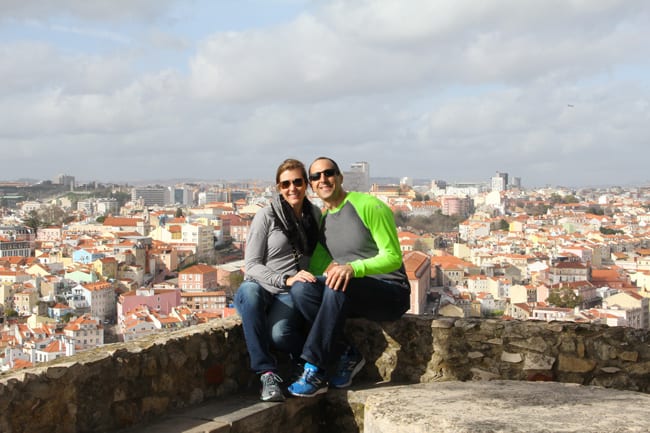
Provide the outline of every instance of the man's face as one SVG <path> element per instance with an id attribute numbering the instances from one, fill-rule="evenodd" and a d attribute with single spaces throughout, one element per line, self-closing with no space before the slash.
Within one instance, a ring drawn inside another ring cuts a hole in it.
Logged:
<path id="1" fill-rule="evenodd" d="M 330 161 L 325 159 L 320 159 L 315 161 L 314 161 L 310 168 L 309 177 L 310 175 L 310 184 L 314 192 L 325 202 L 337 201 L 343 193 L 342 186 L 342 176 L 338 172 Z"/>

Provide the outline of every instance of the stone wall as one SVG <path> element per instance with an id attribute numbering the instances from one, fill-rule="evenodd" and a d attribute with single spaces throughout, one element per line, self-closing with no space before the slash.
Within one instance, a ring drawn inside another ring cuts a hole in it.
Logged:
<path id="1" fill-rule="evenodd" d="M 110 432 L 130 425 L 145 424 L 170 411 L 195 406 L 209 399 L 236 394 L 257 381 L 248 368 L 248 359 L 240 324 L 237 319 L 230 319 L 126 343 L 113 344 L 34 368 L 0 376 L 0 433 L 65 433 Z M 405 383 L 506 379 L 517 380 L 566 382 L 650 393 L 650 360 L 649 331 L 569 323 L 558 323 L 406 317 L 397 322 L 380 324 L 361 320 L 350 320 L 346 333 L 366 357 L 368 363 L 358 377 L 357 381 Z"/>
<path id="2" fill-rule="evenodd" d="M 363 369 L 360 379 L 410 383 L 455 380 L 497 380 L 553 381 L 597 386 L 650 393 L 650 331 L 619 327 L 612 327 L 564 322 L 512 321 L 469 319 L 431 319 L 410 316 L 397 322 L 380 324 L 364 321 L 350 321 L 346 333 L 371 363 Z"/>

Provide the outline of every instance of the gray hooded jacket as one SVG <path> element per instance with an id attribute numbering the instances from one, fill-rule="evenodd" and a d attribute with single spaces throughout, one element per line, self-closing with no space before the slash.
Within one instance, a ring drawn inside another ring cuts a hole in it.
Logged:
<path id="1" fill-rule="evenodd" d="M 245 280 L 255 280 L 265 289 L 274 294 L 286 292 L 290 289 L 284 285 L 284 278 L 295 275 L 299 269 L 307 269 L 312 249 L 308 246 L 314 243 L 310 241 L 308 233 L 294 215 L 287 203 L 276 193 L 270 205 L 259 210 L 254 217 L 249 232 L 245 252 Z M 313 205 L 305 197 L 305 210 L 311 208 L 314 224 L 318 224 L 321 214 L 319 209 Z M 304 254 L 299 254 L 298 264 L 294 256 L 294 246 L 297 251 L 304 251 Z M 293 233 L 293 246 L 287 234 Z"/>

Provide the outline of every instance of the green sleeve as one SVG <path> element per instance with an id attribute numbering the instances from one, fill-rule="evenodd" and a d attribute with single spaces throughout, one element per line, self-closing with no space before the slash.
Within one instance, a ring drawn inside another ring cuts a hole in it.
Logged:
<path id="1" fill-rule="evenodd" d="M 373 239 L 378 249 L 378 253 L 374 257 L 356 260 L 350 263 L 354 271 L 355 277 L 363 277 L 369 275 L 390 273 L 401 267 L 403 258 L 395 224 L 393 212 L 388 205 L 375 197 L 365 194 L 355 194 L 348 197 L 355 208 L 364 225 L 368 228 Z"/>
<path id="2" fill-rule="evenodd" d="M 326 249 L 319 242 L 316 247 L 312 255 L 310 262 L 309 269 L 312 274 L 317 276 L 322 275 L 326 268 L 331 263 L 332 259 Z"/>

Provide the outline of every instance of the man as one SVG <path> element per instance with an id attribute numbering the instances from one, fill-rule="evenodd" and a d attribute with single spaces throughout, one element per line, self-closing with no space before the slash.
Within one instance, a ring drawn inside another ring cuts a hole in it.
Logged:
<path id="1" fill-rule="evenodd" d="M 346 192 L 342 187 L 343 177 L 337 164 L 331 158 L 319 157 L 309 166 L 309 180 L 312 188 L 325 204 L 326 211 L 321 220 L 321 235 L 310 265 L 313 275 L 322 275 L 316 282 L 296 282 L 290 292 L 296 307 L 311 325 L 301 356 L 305 363 L 302 376 L 288 387 L 288 392 L 295 396 L 310 397 L 327 391 L 329 385 L 339 388 L 347 387 L 366 362 L 363 357 L 354 347 L 346 343 L 344 350 L 340 351 L 346 318 L 350 316 L 361 317 L 377 321 L 389 321 L 399 319 L 410 307 L 410 287 L 404 268 L 393 213 L 385 203 L 370 195 L 357 192 Z M 328 376 L 329 363 L 342 352 L 333 373 Z"/>

